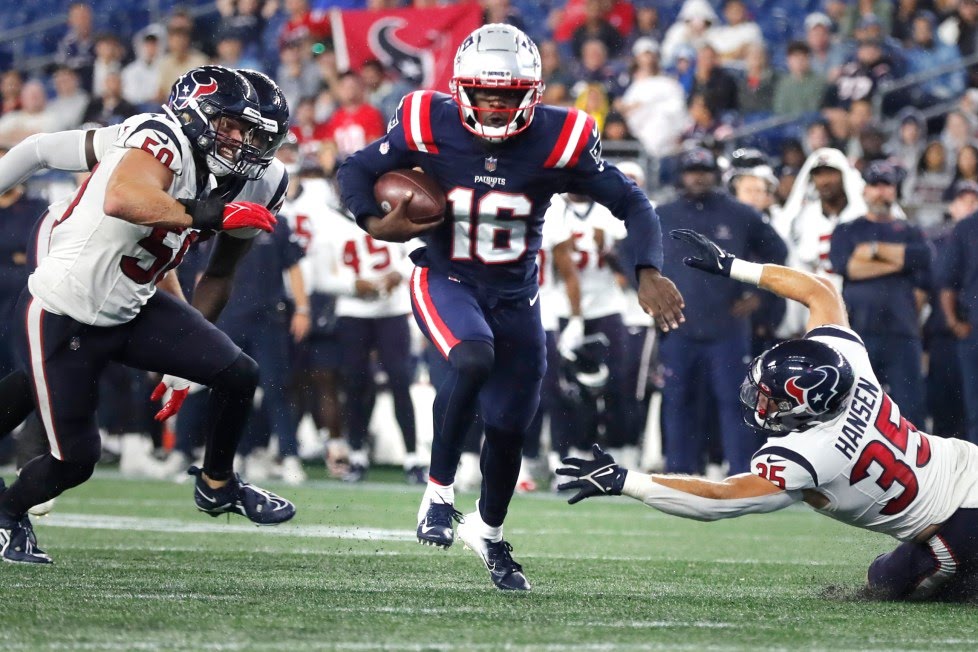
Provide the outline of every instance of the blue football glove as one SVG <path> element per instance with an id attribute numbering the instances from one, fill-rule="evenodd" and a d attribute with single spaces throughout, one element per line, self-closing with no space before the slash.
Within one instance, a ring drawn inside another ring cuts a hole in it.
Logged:
<path id="1" fill-rule="evenodd" d="M 670 236 L 675 239 L 687 242 L 693 246 L 699 256 L 688 256 L 683 259 L 684 264 L 711 274 L 729 277 L 731 272 L 731 266 L 736 257 L 724 250 L 708 238 L 695 231 L 687 229 L 670 230 Z"/>
<path id="2" fill-rule="evenodd" d="M 558 486 L 558 490 L 578 490 L 578 492 L 568 500 L 568 504 L 574 504 L 586 498 L 601 495 L 621 495 L 628 470 L 619 466 L 611 455 L 603 451 L 598 444 L 594 444 L 592 450 L 594 460 L 588 460 L 570 457 L 562 458 L 562 463 L 566 466 L 556 470 L 556 474 L 576 478 Z"/>

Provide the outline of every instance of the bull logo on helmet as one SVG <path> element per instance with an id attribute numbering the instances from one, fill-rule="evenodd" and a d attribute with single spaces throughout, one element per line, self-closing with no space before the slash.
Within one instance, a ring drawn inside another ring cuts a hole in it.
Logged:
<path id="1" fill-rule="evenodd" d="M 171 99 L 169 105 L 174 109 L 182 109 L 187 107 L 192 99 L 194 99 L 215 93 L 218 89 L 218 83 L 210 76 L 205 83 L 201 83 L 191 74 L 188 81 L 179 84 L 175 90 L 177 95 Z M 187 82 L 193 82 L 192 86 Z"/>
<path id="2" fill-rule="evenodd" d="M 839 372 L 835 367 L 824 365 L 816 368 L 810 373 L 805 376 L 792 376 L 785 384 L 785 391 L 796 401 L 799 406 L 803 406 L 813 414 L 820 414 L 826 411 L 831 400 L 838 392 L 837 388 L 840 380 Z"/>

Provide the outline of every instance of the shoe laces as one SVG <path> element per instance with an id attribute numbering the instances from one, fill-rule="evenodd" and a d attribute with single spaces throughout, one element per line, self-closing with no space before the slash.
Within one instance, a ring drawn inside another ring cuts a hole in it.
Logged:
<path id="1" fill-rule="evenodd" d="M 487 556 L 492 567 L 497 568 L 508 568 L 512 572 L 522 572 L 522 566 L 512 558 L 511 553 L 513 549 L 512 545 L 508 541 L 502 540 L 498 542 L 487 541 Z"/>
<path id="2" fill-rule="evenodd" d="M 432 503 L 429 509 L 428 520 L 429 524 L 436 526 L 452 527 L 452 520 L 458 523 L 463 522 L 463 516 L 461 512 L 455 509 L 453 505 L 449 503 Z"/>

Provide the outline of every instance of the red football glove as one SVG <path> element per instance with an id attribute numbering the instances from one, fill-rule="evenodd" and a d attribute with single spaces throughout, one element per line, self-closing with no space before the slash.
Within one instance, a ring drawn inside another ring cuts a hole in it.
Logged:
<path id="1" fill-rule="evenodd" d="M 154 417 L 156 421 L 161 422 L 174 415 L 178 412 L 189 392 L 191 382 L 184 379 L 165 374 L 164 377 L 154 390 L 150 397 L 152 401 L 161 400 L 169 389 L 171 391 L 170 396 L 160 411 L 158 411 Z"/>
<path id="2" fill-rule="evenodd" d="M 272 232 L 276 223 L 276 218 L 269 210 L 260 204 L 244 201 L 226 203 L 223 211 L 222 230 L 231 230 L 245 228 L 256 228 L 266 232 Z"/>

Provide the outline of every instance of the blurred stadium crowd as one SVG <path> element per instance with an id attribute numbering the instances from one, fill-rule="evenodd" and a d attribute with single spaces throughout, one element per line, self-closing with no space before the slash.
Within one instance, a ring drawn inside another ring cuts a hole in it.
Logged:
<path id="1" fill-rule="evenodd" d="M 978 4 L 974 0 L 480 0 L 483 21 L 512 23 L 536 39 L 542 58 L 547 103 L 578 106 L 598 119 L 609 160 L 629 162 L 624 167 L 658 202 L 669 228 L 696 227 L 724 242 L 723 215 L 685 200 L 684 171 L 715 174 L 716 193 L 727 193 L 761 213 L 770 229 L 735 254 L 767 260 L 774 256 L 836 278 L 845 288 L 854 324 L 881 359 L 873 362 L 894 395 L 919 397 L 897 400 L 919 426 L 941 436 L 978 438 L 978 381 L 978 343 L 974 261 L 958 252 L 978 203 Z M 390 63 L 370 59 L 357 70 L 342 70 L 333 39 L 330 10 L 424 8 L 456 3 L 382 0 L 227 0 L 196 4 L 41 1 L 0 9 L 7 30 L 0 34 L 0 146 L 5 150 L 33 133 L 115 124 L 138 112 L 155 111 L 181 72 L 206 63 L 263 70 L 279 83 L 291 105 L 293 137 L 280 152 L 293 177 L 279 231 L 259 239 L 219 325 L 261 365 L 262 403 L 242 451 L 250 480 L 273 474 L 293 483 L 304 482 L 303 461 L 327 459 L 331 472 L 352 482 L 364 479 L 371 460 L 402 461 L 407 481 L 424 482 L 428 379 L 437 382 L 440 358 L 424 348 L 411 318 L 407 248 L 373 241 L 343 216 L 332 181 L 342 159 L 382 134 L 401 97 L 415 86 Z M 739 451 L 759 443 L 737 416 L 736 390 L 748 358 L 780 337 L 795 335 L 801 320 L 794 311 L 746 291 L 698 302 L 711 289 L 679 285 L 688 301 L 688 325 L 681 334 L 657 339 L 645 317 L 628 308 L 629 279 L 616 264 L 616 229 L 589 222 L 590 203 L 579 196 L 554 205 L 570 221 L 569 239 L 602 233 L 573 251 L 581 276 L 600 270 L 604 285 L 588 291 L 606 295 L 588 330 L 591 352 L 580 350 L 573 365 L 552 355 L 550 390 L 534 429 L 520 486 L 528 491 L 547 476 L 547 431 L 554 453 L 587 447 L 596 437 L 609 444 L 625 467 L 654 466 L 695 473 L 742 470 Z M 148 397 L 156 381 L 119 366 L 103 388 L 100 410 L 108 457 L 121 454 L 123 473 L 161 477 L 173 475 L 195 456 L 194 431 L 201 409 L 189 400 L 174 423 L 158 429 Z M 77 187 L 78 179 L 49 172 L 0 197 L 0 302 L 8 315 L 27 277 L 25 247 L 34 216 Z M 865 187 L 889 184 L 899 190 L 891 235 L 832 232 L 866 213 Z M 852 275 L 850 261 L 860 244 L 904 242 L 901 264 L 875 276 Z M 474 424 L 460 484 L 477 478 L 479 424 Z M 179 269 L 188 295 L 208 251 L 198 248 Z M 695 429 L 670 423 L 670 406 L 697 404 Z M 295 291 L 309 293 L 309 311 L 293 309 Z M 588 271 L 588 254 L 608 266 Z M 0 372 L 13 365 L 4 349 Z M 659 426 L 659 393 L 666 422 Z"/>

